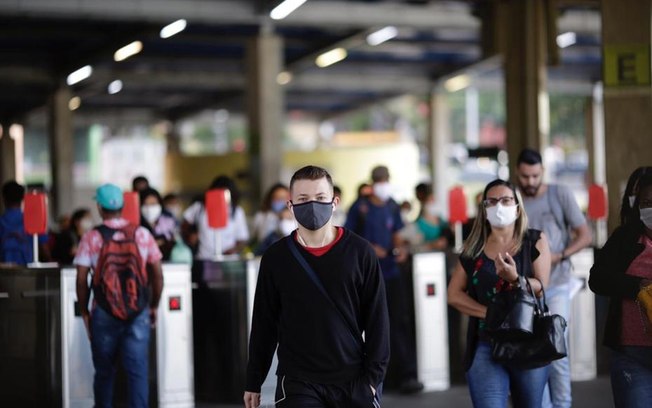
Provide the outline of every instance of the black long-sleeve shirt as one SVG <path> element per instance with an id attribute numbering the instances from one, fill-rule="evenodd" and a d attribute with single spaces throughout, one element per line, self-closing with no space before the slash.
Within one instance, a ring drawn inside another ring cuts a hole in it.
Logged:
<path id="1" fill-rule="evenodd" d="M 345 229 L 342 237 L 326 254 L 314 256 L 295 241 L 295 233 L 278 241 L 267 250 L 262 258 L 255 296 L 247 371 L 246 391 L 258 392 L 269 370 L 274 352 L 278 344 L 278 365 L 277 374 L 316 383 L 341 383 L 361 377 L 375 387 L 383 380 L 389 357 L 389 326 L 384 284 L 378 260 L 369 242 Z M 321 292 L 291 253 L 287 243 L 294 245 L 318 276 L 333 302 L 341 310 L 342 316 Z M 359 343 L 354 340 L 350 327 L 357 328 Z M 365 341 L 360 350 L 361 333 L 365 332 Z"/>

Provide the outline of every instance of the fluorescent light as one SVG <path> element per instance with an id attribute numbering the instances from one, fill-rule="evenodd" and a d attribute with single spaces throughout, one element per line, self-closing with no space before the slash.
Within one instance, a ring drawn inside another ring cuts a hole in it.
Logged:
<path id="1" fill-rule="evenodd" d="M 329 66 L 338 62 L 346 58 L 347 57 L 347 53 L 346 49 L 342 48 L 336 48 L 318 56 L 315 61 L 316 65 L 322 68 Z"/>
<path id="2" fill-rule="evenodd" d="M 376 46 L 385 42 L 397 36 L 398 32 L 397 28 L 393 26 L 388 26 L 383 28 L 368 35 L 366 39 L 367 43 L 372 46 Z"/>
<path id="3" fill-rule="evenodd" d="M 293 77 L 292 73 L 291 73 L 287 71 L 283 71 L 278 74 L 276 79 L 278 84 L 281 85 L 285 85 L 291 82 Z"/>
<path id="4" fill-rule="evenodd" d="M 121 80 L 113 80 L 108 86 L 107 90 L 109 94 L 115 94 L 121 91 L 123 87 L 123 84 Z"/>
<path id="5" fill-rule="evenodd" d="M 469 86 L 471 82 L 471 78 L 468 75 L 462 74 L 449 79 L 445 81 L 444 85 L 445 89 L 449 92 L 455 92 L 463 89 Z"/>
<path id="6" fill-rule="evenodd" d="M 574 32 L 567 32 L 557 36 L 556 40 L 557 44 L 560 48 L 565 48 L 570 46 L 576 43 L 577 41 L 576 33 Z"/>
<path id="7" fill-rule="evenodd" d="M 275 20 L 279 20 L 283 19 L 307 1 L 305 0 L 285 0 L 273 9 L 270 13 L 270 17 Z"/>
<path id="8" fill-rule="evenodd" d="M 67 84 L 70 86 L 82 81 L 88 78 L 92 73 L 92 67 L 89 65 L 85 65 L 87 66 L 82 67 L 68 75 L 67 80 Z"/>
<path id="9" fill-rule="evenodd" d="M 165 39 L 173 36 L 181 32 L 186 28 L 187 24 L 186 19 L 180 19 L 173 22 L 162 28 L 160 32 L 160 37 Z"/>
<path id="10" fill-rule="evenodd" d="M 132 56 L 137 54 L 142 51 L 143 45 L 141 41 L 135 41 L 117 50 L 114 54 L 114 61 L 118 62 L 122 61 Z"/>
<path id="11" fill-rule="evenodd" d="M 73 111 L 78 109 L 79 108 L 81 104 L 81 100 L 80 97 L 76 96 L 69 100 L 69 105 L 68 103 L 69 110 Z"/>

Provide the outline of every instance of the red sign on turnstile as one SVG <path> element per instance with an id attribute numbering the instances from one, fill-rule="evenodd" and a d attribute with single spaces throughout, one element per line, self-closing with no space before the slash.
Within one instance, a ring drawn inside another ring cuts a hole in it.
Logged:
<path id="1" fill-rule="evenodd" d="M 27 193 L 24 198 L 24 224 L 25 232 L 30 235 L 39 234 L 43 234 L 47 232 L 47 197 L 45 193 Z"/>
<path id="2" fill-rule="evenodd" d="M 453 224 L 458 222 L 463 223 L 467 222 L 468 218 L 466 204 L 466 197 L 463 188 L 460 186 L 452 188 L 449 192 L 449 223 Z"/>
<path id="3" fill-rule="evenodd" d="M 205 203 L 209 227 L 214 228 L 223 228 L 227 226 L 228 222 L 228 207 L 230 204 L 230 192 L 226 189 L 212 189 L 205 193 Z"/>
<path id="4" fill-rule="evenodd" d="M 596 184 L 592 184 L 589 188 L 589 198 L 587 216 L 592 220 L 599 220 L 606 219 L 608 210 L 606 190 L 603 185 Z"/>
<path id="5" fill-rule="evenodd" d="M 122 212 L 122 217 L 131 223 L 131 224 L 138 225 L 140 224 L 140 207 L 139 194 L 136 192 L 124 192 L 123 194 L 124 204 Z"/>

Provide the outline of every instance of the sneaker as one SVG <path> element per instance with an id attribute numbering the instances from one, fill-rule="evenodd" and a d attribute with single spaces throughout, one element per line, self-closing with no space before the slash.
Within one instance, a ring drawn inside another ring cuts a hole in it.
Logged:
<path id="1" fill-rule="evenodd" d="M 424 387 L 423 383 L 419 382 L 415 377 L 410 379 L 406 380 L 401 383 L 399 389 L 402 394 L 413 394 L 422 391 Z"/>

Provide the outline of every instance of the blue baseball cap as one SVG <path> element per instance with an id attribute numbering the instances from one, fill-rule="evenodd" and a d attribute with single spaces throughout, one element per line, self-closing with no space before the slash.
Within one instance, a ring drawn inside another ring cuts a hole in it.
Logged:
<path id="1" fill-rule="evenodd" d="M 96 192 L 95 199 L 100 206 L 101 207 L 108 210 L 118 210 L 122 208 L 124 204 L 123 192 L 119 187 L 113 184 L 109 184 L 107 183 L 97 188 Z"/>

